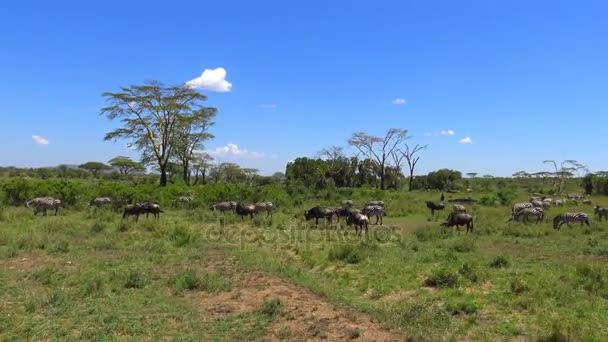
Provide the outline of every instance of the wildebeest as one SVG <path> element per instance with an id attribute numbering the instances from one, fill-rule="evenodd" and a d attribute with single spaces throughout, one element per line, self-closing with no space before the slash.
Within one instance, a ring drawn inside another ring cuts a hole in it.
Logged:
<path id="1" fill-rule="evenodd" d="M 368 233 L 369 218 L 365 215 L 361 213 L 352 213 L 354 214 L 348 216 L 346 220 L 347 224 L 350 225 L 354 225 L 355 227 L 355 233 L 360 235 L 364 228 L 367 235 L 367 231 Z"/>
<path id="2" fill-rule="evenodd" d="M 377 225 L 378 223 L 383 224 L 383 216 L 385 215 L 384 210 L 384 208 L 378 205 L 372 205 L 370 206 L 366 206 L 366 207 L 362 209 L 361 214 L 365 215 L 368 219 L 371 217 L 375 216 L 376 220 L 375 224 Z"/>
<path id="3" fill-rule="evenodd" d="M 467 235 L 470 230 L 472 232 L 474 227 L 473 224 L 473 216 L 469 214 L 457 213 L 452 212 L 448 216 L 445 222 L 440 225 L 449 228 L 455 226 L 459 229 L 461 225 L 466 225 L 467 229 Z"/>
<path id="4" fill-rule="evenodd" d="M 144 214 L 145 213 L 147 218 L 149 214 L 153 214 L 154 219 L 159 219 L 160 217 L 160 213 L 164 213 L 163 212 L 159 204 L 155 202 L 154 203 L 148 202 L 141 204 L 142 208 Z"/>
<path id="5" fill-rule="evenodd" d="M 210 206 L 209 209 L 213 211 L 219 211 L 223 214 L 227 211 L 232 211 L 234 212 L 237 206 L 237 202 L 232 201 L 226 202 L 220 202 Z"/>
<path id="6" fill-rule="evenodd" d="M 459 204 L 455 204 L 454 206 L 453 204 L 453 209 L 452 211 L 456 213 L 466 213 L 467 211 L 465 206 Z"/>
<path id="7" fill-rule="evenodd" d="M 525 208 L 516 212 L 510 220 L 522 221 L 526 224 L 528 222 L 530 218 L 532 218 L 536 219 L 536 224 L 541 223 L 544 217 L 544 212 L 543 208 L 533 207 L 535 208 Z"/>
<path id="8" fill-rule="evenodd" d="M 126 206 L 125 207 L 123 213 L 122 219 L 128 218 L 130 216 L 135 216 L 135 220 L 138 221 L 139 215 L 143 214 L 145 212 L 144 209 L 143 205 L 139 203 L 134 203 L 136 204 L 130 204 Z"/>
<path id="9" fill-rule="evenodd" d="M 100 208 L 104 206 L 108 206 L 112 204 L 112 202 L 111 198 L 107 197 L 99 197 L 92 199 L 88 204 L 89 206 L 93 206 L 97 208 Z"/>
<path id="10" fill-rule="evenodd" d="M 445 208 L 445 205 L 442 203 L 435 203 L 431 201 L 426 201 L 426 207 L 430 209 L 431 211 L 432 216 L 434 216 L 435 211 L 442 210 L 446 209 Z"/>
<path id="11" fill-rule="evenodd" d="M 180 196 L 173 200 L 173 207 L 191 207 L 194 199 L 193 198 L 192 196 Z"/>
<path id="12" fill-rule="evenodd" d="M 43 212 L 43 216 L 47 216 L 47 210 L 55 210 L 55 216 L 57 216 L 59 208 L 63 208 L 63 203 L 60 199 L 55 199 L 52 197 L 39 197 L 33 199 L 26 202 L 26 207 L 32 208 L 35 216 L 38 212 Z"/>
<path id="13" fill-rule="evenodd" d="M 598 216 L 599 216 L 599 221 L 601 222 L 603 217 L 605 217 L 608 222 L 608 208 L 604 207 L 595 206 L 594 209 L 594 214 Z"/>
<path id="14" fill-rule="evenodd" d="M 314 218 L 315 220 L 315 224 L 318 225 L 318 222 L 320 218 L 324 218 L 326 221 L 326 225 L 328 221 L 331 225 L 333 215 L 335 214 L 335 210 L 330 208 L 320 207 L 322 206 L 317 206 L 305 211 L 304 214 L 305 219 L 308 221 Z"/>
<path id="15" fill-rule="evenodd" d="M 261 212 L 265 212 L 267 213 L 267 217 L 272 217 L 274 206 L 272 202 L 259 202 L 254 205 L 255 213 L 256 215 L 260 213 Z"/>
<path id="16" fill-rule="evenodd" d="M 588 227 L 590 224 L 588 214 L 580 212 L 576 213 L 565 213 L 558 215 L 554 218 L 553 223 L 554 229 L 559 230 L 564 223 L 571 227 L 571 223 L 576 222 L 580 222 L 582 227 L 585 223 Z"/>
<path id="17" fill-rule="evenodd" d="M 355 208 L 350 208 L 342 207 L 340 208 L 334 208 L 333 210 L 337 218 L 337 220 L 339 223 L 341 218 L 347 218 L 351 215 L 362 212 L 360 210 Z"/>
<path id="18" fill-rule="evenodd" d="M 370 201 L 364 206 L 379 206 L 383 208 L 385 207 L 385 203 L 383 201 L 379 200 L 374 200 L 376 201 Z"/>
<path id="19" fill-rule="evenodd" d="M 238 203 L 236 206 L 235 211 L 237 215 L 241 216 L 241 218 L 243 221 L 245 216 L 250 216 L 250 219 L 253 220 L 253 217 L 256 213 L 255 205 L 247 205 L 243 203 Z"/>

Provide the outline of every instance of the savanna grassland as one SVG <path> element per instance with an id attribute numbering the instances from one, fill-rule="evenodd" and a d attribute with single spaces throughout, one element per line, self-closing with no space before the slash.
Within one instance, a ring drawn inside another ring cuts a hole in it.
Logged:
<path id="1" fill-rule="evenodd" d="M 358 206 L 371 199 L 384 199 L 388 215 L 381 226 L 371 225 L 368 236 L 357 237 L 344 223 L 327 226 L 304 221 L 302 212 L 313 204 L 337 205 L 334 199 L 318 199 L 278 208 L 272 220 L 261 215 L 250 222 L 228 214 L 224 217 L 200 205 L 190 210 L 165 207 L 161 219 L 121 220 L 121 213 L 107 209 L 97 210 L 77 206 L 63 210 L 58 216 L 34 217 L 29 208 L 8 206 L 0 210 L 0 340 L 155 340 L 166 339 L 199 341 L 248 340 L 440 340 L 444 339 L 469 340 L 606 340 L 608 333 L 608 223 L 593 222 L 590 228 L 574 225 L 555 232 L 550 222 L 536 224 L 508 223 L 509 207 L 497 204 L 469 206 L 476 220 L 472 235 L 438 226 L 447 213 L 441 211 L 434 220 L 424 205 L 424 200 L 438 200 L 439 192 L 386 192 L 375 198 L 360 192 L 352 195 Z M 549 209 L 549 218 L 559 212 L 580 210 L 593 214 L 591 205 Z M 591 197 L 594 204 L 608 204 L 607 197 Z M 489 194 L 473 193 L 479 199 Z"/>

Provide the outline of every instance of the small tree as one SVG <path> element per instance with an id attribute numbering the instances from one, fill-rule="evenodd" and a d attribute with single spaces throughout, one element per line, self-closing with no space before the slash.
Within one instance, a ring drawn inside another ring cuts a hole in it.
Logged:
<path id="1" fill-rule="evenodd" d="M 134 171 L 142 171 L 146 169 L 140 163 L 133 161 L 130 157 L 122 156 L 118 156 L 107 162 L 112 166 L 118 168 L 121 175 L 126 175 Z"/>
<path id="2" fill-rule="evenodd" d="M 79 168 L 86 170 L 92 173 L 94 177 L 97 177 L 98 173 L 101 171 L 110 169 L 111 168 L 107 165 L 101 162 L 97 162 L 91 161 L 92 162 L 88 162 L 81 165 L 79 165 Z"/>
<path id="3" fill-rule="evenodd" d="M 553 166 L 555 170 L 554 174 L 556 177 L 556 181 L 554 185 L 557 193 L 562 193 L 564 185 L 567 179 L 571 177 L 576 173 L 582 171 L 588 171 L 586 167 L 582 164 L 574 160 L 566 160 L 558 164 L 558 162 L 554 160 L 546 160 L 542 163 L 554 165 Z"/>
<path id="4" fill-rule="evenodd" d="M 414 174 L 416 166 L 420 159 L 419 153 L 426 149 L 428 145 L 421 145 L 417 144 L 412 149 L 406 142 L 405 146 L 405 150 L 398 149 L 392 153 L 394 161 L 400 173 L 401 168 L 400 166 L 404 158 L 408 165 L 409 175 L 409 182 L 408 189 L 411 193 L 413 186 Z"/>
<path id="5" fill-rule="evenodd" d="M 174 139 L 175 151 L 176 159 L 181 163 L 183 170 L 183 175 L 185 183 L 190 185 L 190 171 L 191 163 L 197 150 L 203 150 L 203 145 L 204 141 L 214 138 L 214 136 L 208 132 L 209 128 L 215 124 L 212 120 L 215 116 L 217 111 L 215 108 L 202 107 L 192 112 L 191 116 L 183 117 L 179 120 Z"/>
<path id="6" fill-rule="evenodd" d="M 206 153 L 202 152 L 197 152 L 193 155 L 192 164 L 192 169 L 194 172 L 195 180 L 194 185 L 198 184 L 200 176 L 201 181 L 202 179 L 202 184 L 206 184 L 206 177 L 208 169 L 212 166 L 211 162 L 213 161 L 213 157 Z"/>

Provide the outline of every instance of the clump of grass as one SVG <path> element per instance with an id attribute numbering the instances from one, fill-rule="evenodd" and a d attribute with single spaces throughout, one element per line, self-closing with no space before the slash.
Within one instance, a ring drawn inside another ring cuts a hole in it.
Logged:
<path id="1" fill-rule="evenodd" d="M 119 232 L 124 232 L 128 231 L 128 229 L 130 225 L 127 221 L 123 220 L 118 223 L 117 230 Z"/>
<path id="2" fill-rule="evenodd" d="M 68 242 L 64 241 L 59 241 L 58 243 L 53 246 L 50 250 L 51 253 L 60 254 L 64 254 L 69 252 L 69 246 Z"/>
<path id="3" fill-rule="evenodd" d="M 94 294 L 100 295 L 104 293 L 105 287 L 105 283 L 103 279 L 99 277 L 95 277 L 93 278 L 88 280 L 85 284 L 83 290 L 84 295 L 87 296 L 96 295 Z"/>
<path id="4" fill-rule="evenodd" d="M 492 268 L 500 269 L 501 268 L 506 268 L 510 267 L 510 262 L 503 256 L 496 256 L 489 265 Z"/>
<path id="5" fill-rule="evenodd" d="M 481 276 L 479 275 L 479 271 L 472 265 L 468 263 L 464 263 L 458 272 L 461 275 L 465 278 L 474 283 L 478 283 L 481 279 Z"/>
<path id="6" fill-rule="evenodd" d="M 363 260 L 363 254 L 360 249 L 356 248 L 354 245 L 346 244 L 340 244 L 342 245 L 332 246 L 328 253 L 328 259 L 331 261 L 340 260 L 347 263 L 352 264 L 357 264 Z"/>
<path id="7" fill-rule="evenodd" d="M 588 265 L 584 265 L 576 268 L 576 272 L 578 277 L 578 281 L 579 285 L 583 287 L 583 289 L 589 293 L 597 295 L 604 297 L 608 295 L 608 289 L 607 282 L 601 270 L 592 267 Z"/>
<path id="8" fill-rule="evenodd" d="M 132 289 L 141 289 L 145 287 L 145 283 L 146 283 L 144 275 L 140 272 L 136 270 L 131 270 L 127 275 L 124 285 L 125 288 Z"/>
<path id="9" fill-rule="evenodd" d="M 442 269 L 436 271 L 430 276 L 424 280 L 423 285 L 429 287 L 445 288 L 448 287 L 453 288 L 457 286 L 459 281 L 458 274 Z"/>
<path id="10" fill-rule="evenodd" d="M 173 276 L 171 282 L 173 287 L 177 292 L 190 291 L 194 291 L 201 290 L 203 286 L 203 283 L 199 275 L 193 269 L 187 269 L 189 270 L 182 271 Z"/>
<path id="11" fill-rule="evenodd" d="M 182 226 L 176 226 L 170 235 L 169 238 L 173 243 L 175 247 L 183 247 L 190 244 L 194 243 L 196 241 L 196 237 L 189 229 Z"/>
<path id="12" fill-rule="evenodd" d="M 552 331 L 548 336 L 541 337 L 537 340 L 540 342 L 565 342 L 570 341 L 570 339 L 567 335 L 563 333 L 560 324 L 556 322 L 556 323 L 553 324 Z"/>
<path id="13" fill-rule="evenodd" d="M 106 227 L 105 223 L 98 221 L 97 221 L 92 224 L 90 229 L 91 233 L 98 233 L 103 232 L 106 228 Z"/>
<path id="14" fill-rule="evenodd" d="M 270 299 L 272 300 L 267 300 L 263 302 L 261 306 L 258 308 L 257 312 L 261 314 L 271 318 L 275 317 L 281 313 L 282 309 L 282 305 L 279 299 Z"/>
<path id="15" fill-rule="evenodd" d="M 51 285 L 57 282 L 62 276 L 63 275 L 56 270 L 57 269 L 49 268 L 44 268 L 44 269 L 37 271 L 33 273 L 33 278 L 41 284 L 47 286 Z"/>
<path id="16" fill-rule="evenodd" d="M 479 309 L 478 305 L 476 303 L 469 301 L 461 301 L 453 303 L 448 303 L 446 307 L 447 310 L 453 315 L 470 315 L 476 313 Z"/>
<path id="17" fill-rule="evenodd" d="M 418 302 L 412 304 L 404 309 L 400 309 L 392 314 L 393 323 L 399 326 L 406 327 L 410 336 L 412 341 L 427 340 L 440 340 L 445 337 L 451 324 L 452 319 L 450 314 L 445 308 L 427 303 Z"/>
<path id="18" fill-rule="evenodd" d="M 529 287 L 525 281 L 524 280 L 517 278 L 519 279 L 513 279 L 510 283 L 511 292 L 517 295 L 520 295 L 524 293 L 529 291 Z"/>
<path id="19" fill-rule="evenodd" d="M 461 253 L 468 253 L 474 251 L 476 246 L 474 241 L 470 239 L 463 239 L 454 243 L 451 247 L 452 250 Z"/>
<path id="20" fill-rule="evenodd" d="M 355 329 L 351 329 L 349 333 L 349 338 L 352 340 L 358 339 L 362 335 L 362 331 L 358 328 L 353 328 Z"/>

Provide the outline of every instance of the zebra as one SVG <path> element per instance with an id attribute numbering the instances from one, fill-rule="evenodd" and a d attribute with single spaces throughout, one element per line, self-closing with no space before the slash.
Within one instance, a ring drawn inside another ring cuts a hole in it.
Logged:
<path id="1" fill-rule="evenodd" d="M 103 206 L 110 205 L 113 203 L 112 202 L 111 198 L 107 197 L 99 197 L 91 200 L 88 204 L 88 206 L 93 206 L 97 208 L 101 208 Z"/>
<path id="2" fill-rule="evenodd" d="M 377 200 L 375 201 L 370 201 L 364 206 L 379 206 L 383 208 L 385 207 L 385 203 L 383 201 Z"/>
<path id="3" fill-rule="evenodd" d="M 525 208 L 533 208 L 533 204 L 529 202 L 523 202 L 521 203 L 515 203 L 512 208 L 512 210 L 511 212 L 513 217 L 519 211 Z"/>
<path id="4" fill-rule="evenodd" d="M 531 203 L 533 207 L 539 208 L 543 208 L 544 206 L 544 202 L 540 200 L 534 200 L 529 202 Z"/>
<path id="5" fill-rule="evenodd" d="M 538 196 L 533 196 L 535 197 L 530 197 L 529 200 L 530 204 L 531 203 L 535 201 L 542 201 L 542 197 Z"/>
<path id="6" fill-rule="evenodd" d="M 256 215 L 261 212 L 264 211 L 267 213 L 267 217 L 272 217 L 274 206 L 272 202 L 259 202 L 261 203 L 256 203 L 254 206 L 255 213 Z"/>
<path id="7" fill-rule="evenodd" d="M 564 201 L 560 199 L 554 201 L 554 205 L 557 207 L 563 207 L 564 203 Z"/>
<path id="8" fill-rule="evenodd" d="M 173 202 L 173 206 L 176 207 L 184 205 L 185 206 L 191 206 L 193 201 L 193 197 L 191 196 L 179 196 L 181 197 L 177 197 Z"/>
<path id="9" fill-rule="evenodd" d="M 209 207 L 210 210 L 215 211 L 219 211 L 223 214 L 227 211 L 231 211 L 235 212 L 235 210 L 237 206 L 237 202 L 231 201 L 229 202 L 220 202 L 213 205 Z"/>
<path id="10" fill-rule="evenodd" d="M 47 210 L 55 210 L 55 216 L 57 216 L 59 209 L 63 207 L 63 204 L 61 200 L 50 197 L 38 197 L 26 202 L 26 207 L 32 208 L 35 216 L 38 212 L 43 212 L 43 216 L 47 216 Z"/>
<path id="11" fill-rule="evenodd" d="M 467 211 L 465 206 L 459 204 L 455 204 L 454 206 L 453 204 L 453 210 L 451 210 L 455 213 L 466 213 Z"/>
<path id="12" fill-rule="evenodd" d="M 518 221 L 523 220 L 524 223 L 527 223 L 530 218 L 535 218 L 537 224 L 542 222 L 542 221 L 544 217 L 544 212 L 543 208 L 535 207 L 533 208 L 525 208 L 516 212 L 510 221 L 514 220 Z"/>
<path id="13" fill-rule="evenodd" d="M 594 214 L 598 216 L 599 216 L 599 221 L 601 222 L 603 217 L 605 217 L 608 222 L 608 209 L 607 207 L 603 207 L 595 206 L 594 209 Z"/>
<path id="14" fill-rule="evenodd" d="M 576 222 L 580 222 L 581 226 L 585 224 L 590 227 L 589 216 L 585 213 L 579 212 L 577 213 L 565 213 L 558 215 L 553 219 L 553 223 L 554 229 L 559 230 L 564 223 L 571 227 L 570 223 Z"/>
<path id="15" fill-rule="evenodd" d="M 362 209 L 361 214 L 362 214 L 368 218 L 375 216 L 376 220 L 375 224 L 377 225 L 379 221 L 380 225 L 384 224 L 383 223 L 383 216 L 385 215 L 383 207 L 378 205 L 373 205 L 371 206 L 366 206 L 366 207 Z"/>

